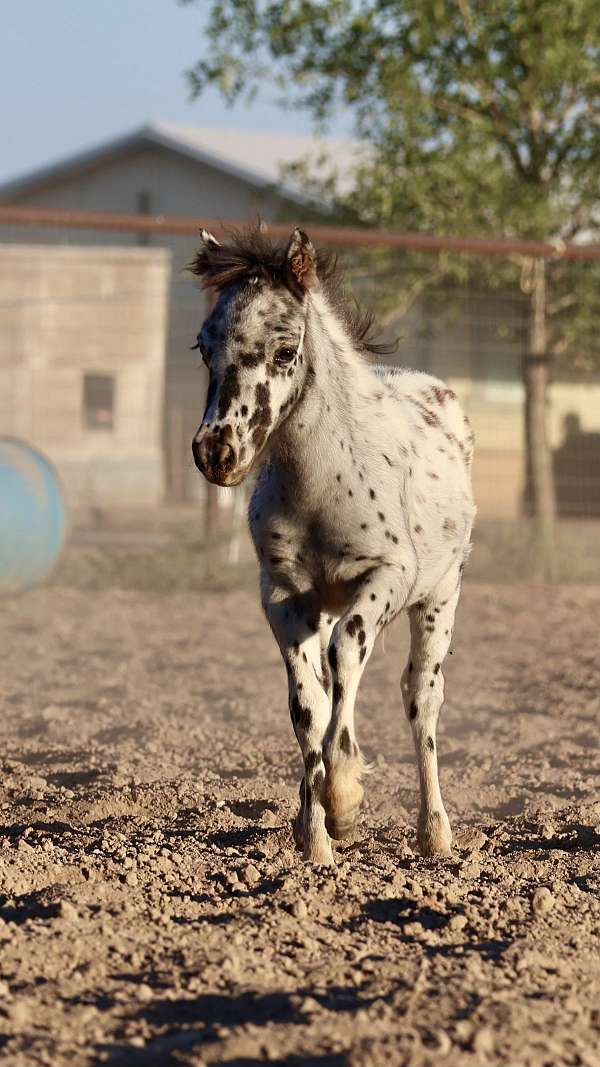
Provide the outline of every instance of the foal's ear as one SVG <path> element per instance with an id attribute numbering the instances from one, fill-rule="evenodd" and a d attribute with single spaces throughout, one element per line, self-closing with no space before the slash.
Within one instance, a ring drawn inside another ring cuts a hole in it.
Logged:
<path id="1" fill-rule="evenodd" d="M 203 228 L 200 231 L 200 236 L 203 247 L 203 250 L 208 250 L 221 247 L 218 241 L 211 232 Z"/>
<path id="2" fill-rule="evenodd" d="M 215 286 L 215 278 L 218 273 L 217 267 L 218 261 L 221 257 L 221 246 L 212 233 L 202 227 L 200 231 L 200 246 L 193 259 L 186 269 L 196 276 L 202 279 L 202 283 L 205 288 Z"/>
<path id="3" fill-rule="evenodd" d="M 305 232 L 296 227 L 291 237 L 286 251 L 285 260 L 287 279 L 290 288 L 298 297 L 303 297 L 306 291 L 318 289 L 316 255 L 315 249 Z"/>

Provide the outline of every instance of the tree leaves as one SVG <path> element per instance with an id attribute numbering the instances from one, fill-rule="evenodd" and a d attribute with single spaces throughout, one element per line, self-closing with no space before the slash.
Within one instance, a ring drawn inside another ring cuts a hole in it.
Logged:
<path id="1" fill-rule="evenodd" d="M 193 96 L 216 84 L 230 102 L 266 82 L 277 85 L 287 105 L 307 109 L 316 120 L 334 122 L 339 107 L 351 108 L 358 134 L 372 149 L 357 168 L 353 192 L 336 196 L 331 181 L 327 190 L 344 221 L 449 234 L 471 233 L 544 238 L 600 237 L 600 7 L 596 0 L 276 0 L 212 0 L 204 56 L 188 74 Z M 566 312 L 564 285 L 574 271 L 564 270 L 555 297 Z M 569 321 L 578 313 L 570 304 Z"/>

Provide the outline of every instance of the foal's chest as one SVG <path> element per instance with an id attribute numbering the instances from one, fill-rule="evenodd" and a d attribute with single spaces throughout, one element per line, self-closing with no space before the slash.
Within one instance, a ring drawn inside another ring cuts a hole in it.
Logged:
<path id="1" fill-rule="evenodd" d="M 259 521 L 251 522 L 252 531 L 261 564 L 266 567 L 274 582 L 294 587 L 300 592 L 310 589 L 317 591 L 323 610 L 338 614 L 343 613 L 351 603 L 361 577 L 381 560 L 374 546 L 369 544 L 366 531 L 361 529 L 356 513 L 352 514 L 347 506 L 343 508 L 330 507 L 322 513 L 290 507 L 288 500 L 283 506 L 277 498 L 270 506 L 266 501 Z"/>

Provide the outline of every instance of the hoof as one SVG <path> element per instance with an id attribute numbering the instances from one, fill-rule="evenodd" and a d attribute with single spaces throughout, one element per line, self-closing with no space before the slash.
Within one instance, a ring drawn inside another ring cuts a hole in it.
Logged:
<path id="1" fill-rule="evenodd" d="M 326 780 L 324 801 L 326 812 L 325 824 L 330 837 L 336 840 L 342 840 L 351 834 L 355 826 L 363 802 L 364 792 L 360 779 L 361 774 L 366 770 L 361 757 L 352 761 L 348 760 L 330 767 Z"/>
<path id="2" fill-rule="evenodd" d="M 450 857 L 452 853 L 451 849 L 452 843 L 452 832 L 448 818 L 445 812 L 435 811 L 419 818 L 418 829 L 418 844 L 421 855 L 427 858 L 438 857 Z"/>
<path id="3" fill-rule="evenodd" d="M 335 840 L 342 840 L 351 835 L 355 827 L 358 817 L 360 805 L 358 805 L 346 812 L 333 814 L 329 813 L 326 815 L 325 824 L 329 836 Z"/>
<path id="4" fill-rule="evenodd" d="M 306 846 L 303 852 L 303 860 L 306 862 L 316 866 L 333 866 L 335 863 L 330 842 L 328 840 L 325 842 L 314 843 Z"/>

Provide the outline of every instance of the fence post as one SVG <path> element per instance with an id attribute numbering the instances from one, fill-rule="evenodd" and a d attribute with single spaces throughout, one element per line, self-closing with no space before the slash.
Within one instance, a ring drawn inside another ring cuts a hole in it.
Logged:
<path id="1" fill-rule="evenodd" d="M 545 577 L 554 578 L 556 574 L 555 520 L 556 508 L 552 455 L 547 429 L 547 414 L 549 371 L 549 358 L 547 348 L 546 264 L 543 258 L 533 259 L 529 291 L 529 313 L 528 350 L 524 360 L 525 410 L 525 428 L 528 502 L 533 519 L 536 545 L 536 550 L 540 556 L 540 571 Z"/>
<path id="2" fill-rule="evenodd" d="M 182 407 L 176 406 L 167 411 L 168 441 L 168 472 L 169 494 L 171 501 L 180 505 L 185 499 L 185 476 L 186 466 L 184 460 L 185 453 L 184 430 L 184 419 Z"/>

